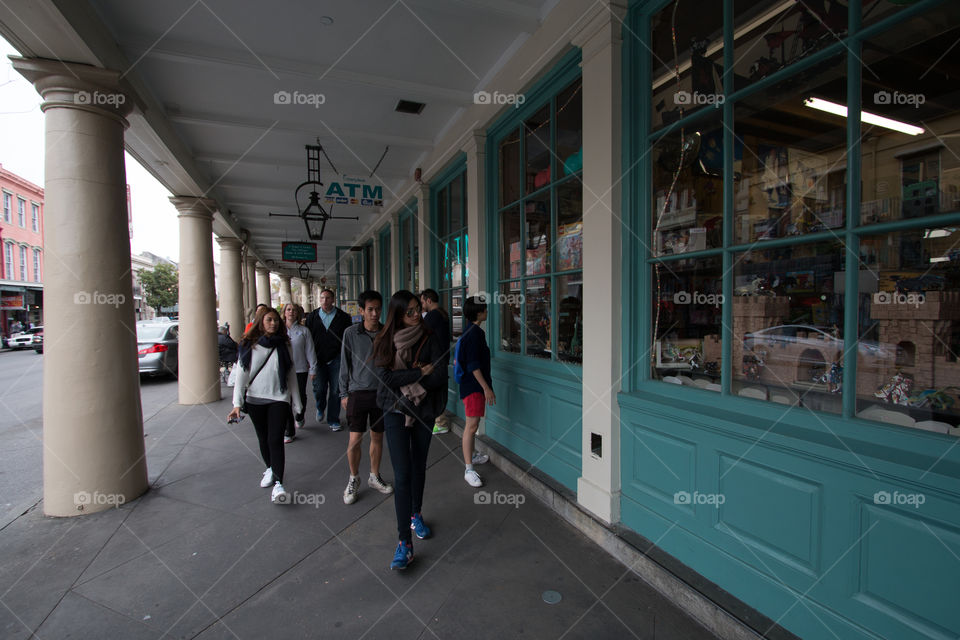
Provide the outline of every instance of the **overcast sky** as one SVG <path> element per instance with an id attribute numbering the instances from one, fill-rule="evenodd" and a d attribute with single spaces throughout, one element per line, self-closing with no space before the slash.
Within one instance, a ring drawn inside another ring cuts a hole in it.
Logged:
<path id="1" fill-rule="evenodd" d="M 40 109 L 41 98 L 32 85 L 13 69 L 7 56 L 19 54 L 4 39 L 0 37 L 0 52 L 3 64 L 0 74 L 0 163 L 6 169 L 42 187 L 44 183 L 44 116 Z M 179 230 L 176 210 L 167 199 L 171 194 L 132 158 L 126 154 L 127 181 L 131 188 L 133 224 L 132 252 L 137 253 L 148 251 L 179 262 Z M 218 260 L 220 252 L 214 251 L 214 259 Z"/>

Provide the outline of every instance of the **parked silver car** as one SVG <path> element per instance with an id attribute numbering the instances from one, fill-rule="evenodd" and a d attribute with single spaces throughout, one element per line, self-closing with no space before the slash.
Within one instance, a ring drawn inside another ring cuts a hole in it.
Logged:
<path id="1" fill-rule="evenodd" d="M 178 371 L 178 324 L 167 322 L 139 322 L 136 327 L 138 344 L 139 370 L 140 374 L 159 375 L 169 375 L 176 376 Z"/>

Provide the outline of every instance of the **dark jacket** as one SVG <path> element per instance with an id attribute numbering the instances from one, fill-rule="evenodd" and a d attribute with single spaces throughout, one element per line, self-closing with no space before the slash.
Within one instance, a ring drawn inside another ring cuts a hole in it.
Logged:
<path id="1" fill-rule="evenodd" d="M 219 362 L 230 363 L 236 362 L 238 354 L 238 344 L 228 336 L 224 334 L 218 333 L 218 344 Z"/>
<path id="2" fill-rule="evenodd" d="M 446 352 L 442 366 L 447 367 L 450 359 L 450 333 L 448 316 L 438 308 L 431 311 L 426 314 L 423 319 L 427 327 L 437 334 L 440 344 L 443 345 Z"/>
<path id="3" fill-rule="evenodd" d="M 460 385 L 460 398 L 462 399 L 476 392 L 483 393 L 483 388 L 472 373 L 479 368 L 487 383 L 492 387 L 491 368 L 491 354 L 487 344 L 484 330 L 478 325 L 466 320 L 463 333 L 459 339 L 455 350 L 457 365 L 464 371 Z"/>
<path id="4" fill-rule="evenodd" d="M 434 364 L 434 371 L 429 375 L 421 378 L 421 369 L 415 368 L 393 370 L 383 367 L 377 367 L 377 374 L 380 381 L 377 392 L 377 405 L 385 412 L 395 411 L 402 393 L 400 387 L 419 381 L 428 394 L 416 408 L 418 421 L 432 429 L 436 418 L 442 413 L 446 405 L 447 397 L 448 372 L 446 367 L 441 366 L 444 353 L 448 350 L 448 345 L 441 345 L 437 335 L 427 328 L 427 340 L 420 353 L 419 361 L 423 363 L 429 362 Z"/>
<path id="5" fill-rule="evenodd" d="M 353 324 L 352 319 L 347 313 L 337 307 L 335 313 L 328 330 L 324 325 L 318 308 L 307 314 L 304 323 L 306 327 L 310 330 L 316 352 L 318 364 L 325 364 L 340 357 L 344 331 Z"/>

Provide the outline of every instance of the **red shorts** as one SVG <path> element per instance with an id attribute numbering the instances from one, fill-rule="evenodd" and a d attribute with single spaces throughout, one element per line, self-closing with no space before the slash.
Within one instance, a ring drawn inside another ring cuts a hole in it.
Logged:
<path id="1" fill-rule="evenodd" d="M 484 392 L 475 392 L 462 399 L 465 409 L 465 415 L 468 417 L 483 417 L 485 414 L 485 407 L 486 405 Z"/>

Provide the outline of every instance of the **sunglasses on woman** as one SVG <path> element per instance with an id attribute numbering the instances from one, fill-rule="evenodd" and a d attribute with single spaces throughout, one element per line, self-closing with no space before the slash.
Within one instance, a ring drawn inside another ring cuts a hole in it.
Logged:
<path id="1" fill-rule="evenodd" d="M 408 317 L 412 317 L 416 316 L 420 314 L 420 309 L 418 308 L 414 308 L 410 309 L 407 309 L 404 314 Z"/>

